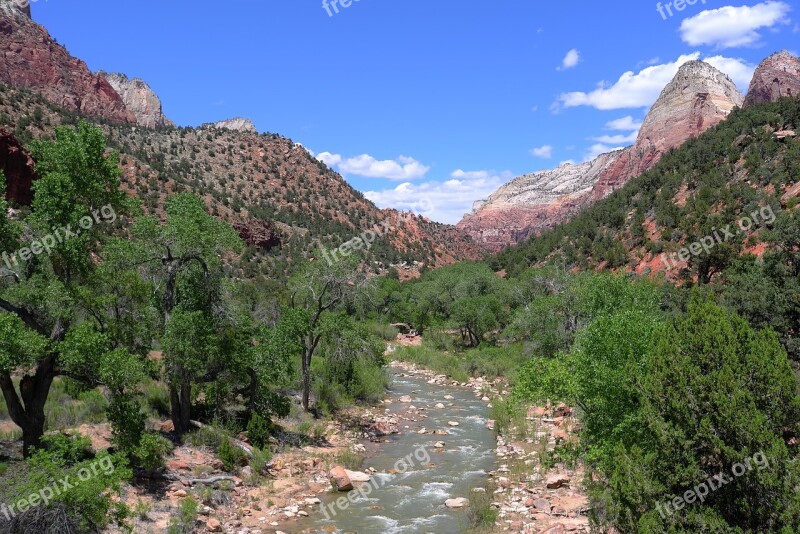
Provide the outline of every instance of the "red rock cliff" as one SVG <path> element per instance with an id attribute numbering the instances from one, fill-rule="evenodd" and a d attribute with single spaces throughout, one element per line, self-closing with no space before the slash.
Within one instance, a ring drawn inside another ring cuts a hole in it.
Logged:
<path id="1" fill-rule="evenodd" d="M 103 76 L 92 73 L 84 62 L 71 56 L 65 48 L 54 41 L 45 29 L 31 20 L 28 14 L 8 4 L 1 4 L 0 9 L 0 82 L 37 91 L 53 104 L 68 110 L 77 111 L 90 116 L 102 117 L 115 122 L 136 124 L 136 118 L 126 107 L 120 96 Z"/>
<path id="2" fill-rule="evenodd" d="M 782 97 L 795 97 L 800 96 L 800 60 L 786 51 L 781 51 L 770 56 L 761 62 L 756 70 L 744 103 L 745 107 L 764 102 L 775 101 Z"/>

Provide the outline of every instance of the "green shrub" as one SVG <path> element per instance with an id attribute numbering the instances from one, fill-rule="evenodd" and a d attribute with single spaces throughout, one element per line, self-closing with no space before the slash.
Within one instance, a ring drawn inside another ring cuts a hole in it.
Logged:
<path id="1" fill-rule="evenodd" d="M 217 458 L 223 462 L 225 471 L 230 472 L 234 472 L 237 468 L 247 464 L 247 456 L 245 452 L 235 445 L 228 439 L 227 439 L 222 442 L 217 451 Z"/>
<path id="2" fill-rule="evenodd" d="M 800 467 L 797 462 L 797 451 L 788 449 L 784 435 L 797 435 L 800 430 L 800 401 L 798 381 L 774 332 L 753 330 L 743 319 L 701 298 L 693 298 L 685 317 L 678 317 L 656 330 L 640 380 L 641 409 L 631 416 L 630 431 L 618 436 L 615 447 L 609 447 L 599 463 L 609 484 L 596 489 L 595 519 L 616 525 L 623 532 L 705 532 L 708 525 L 718 525 L 717 532 L 792 532 L 800 522 Z M 731 479 L 701 501 L 662 517 L 656 505 L 676 497 L 721 472 Z M 760 453 L 768 460 L 768 467 L 749 470 L 737 477 L 731 477 L 732 466 Z"/>
<path id="3" fill-rule="evenodd" d="M 104 451 L 93 456 L 88 438 L 56 435 L 43 437 L 43 449 L 36 450 L 26 462 L 14 466 L 4 478 L 4 482 L 0 489 L 0 501 L 9 503 L 18 501 L 21 496 L 41 495 L 40 490 L 53 487 L 54 481 L 68 480 L 69 484 L 61 484 L 58 491 L 52 491 L 52 496 L 47 504 L 39 504 L 31 521 L 36 521 L 39 513 L 60 507 L 70 522 L 74 522 L 83 532 L 102 530 L 110 521 L 120 525 L 130 514 L 126 506 L 120 502 L 113 502 L 113 496 L 119 496 L 121 483 L 133 477 L 123 454 L 110 455 Z"/>
<path id="4" fill-rule="evenodd" d="M 351 393 L 355 399 L 368 404 L 374 404 L 383 399 L 389 384 L 389 374 L 385 368 L 372 362 L 365 360 L 359 360 L 354 363 L 354 379 L 351 386 Z"/>
<path id="5" fill-rule="evenodd" d="M 553 402 L 564 402 L 574 406 L 577 386 L 575 371 L 575 356 L 571 354 L 559 354 L 552 358 L 535 357 L 528 361 L 517 373 L 511 396 L 512 402 L 516 404 L 543 403 L 549 400 Z"/>
<path id="6" fill-rule="evenodd" d="M 138 446 L 134 455 L 138 466 L 148 471 L 153 471 L 164 466 L 166 456 L 169 455 L 173 448 L 172 442 L 158 434 L 154 433 L 147 433 L 142 435 Z"/>
<path id="7" fill-rule="evenodd" d="M 254 413 L 251 417 L 247 427 L 247 435 L 250 443 L 259 448 L 263 448 L 268 445 L 270 436 L 272 429 L 272 422 L 256 413 Z"/>
<path id="8" fill-rule="evenodd" d="M 177 516 L 173 517 L 168 528 L 168 534 L 190 534 L 195 531 L 195 526 L 199 515 L 200 507 L 199 503 L 191 496 L 187 496 L 181 503 L 179 507 Z"/>

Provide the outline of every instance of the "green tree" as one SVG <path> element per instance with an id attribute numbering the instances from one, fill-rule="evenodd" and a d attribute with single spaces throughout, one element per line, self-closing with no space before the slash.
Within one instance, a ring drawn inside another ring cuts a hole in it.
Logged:
<path id="1" fill-rule="evenodd" d="M 102 257 L 102 244 L 113 229 L 110 223 L 134 209 L 134 204 L 120 189 L 118 158 L 115 153 L 107 154 L 105 140 L 100 130 L 82 122 L 75 128 L 56 128 L 54 141 L 36 141 L 32 147 L 39 179 L 34 183 L 34 197 L 30 214 L 19 221 L 9 221 L 5 202 L 0 205 L 0 244 L 8 259 L 10 269 L 0 279 L 0 316 L 4 325 L 14 327 L 3 340 L 6 350 L 0 370 L 0 386 L 12 420 L 22 429 L 25 455 L 39 444 L 45 425 L 44 407 L 54 378 L 66 371 L 60 367 L 60 346 L 70 330 L 86 319 L 85 311 L 81 304 L 81 296 L 93 291 L 98 257 Z M 11 378 L 17 371 L 23 375 L 17 392 Z M 22 252 L 27 247 L 33 254 Z"/>
<path id="2" fill-rule="evenodd" d="M 800 523 L 800 497 L 795 490 L 800 480 L 795 447 L 786 444 L 800 431 L 800 401 L 797 378 L 791 370 L 786 353 L 770 330 L 754 331 L 744 320 L 707 299 L 695 295 L 685 316 L 673 319 L 654 334 L 641 382 L 640 430 L 615 447 L 612 461 L 606 463 L 609 488 L 605 496 L 610 520 L 625 531 L 650 532 L 691 532 L 710 524 L 718 524 L 725 531 L 762 532 L 789 532 Z M 743 462 L 760 452 L 770 461 L 767 468 L 751 469 L 710 493 L 703 502 L 696 501 L 671 515 L 659 514 L 656 503 L 680 494 L 719 473 L 730 473 L 734 464 Z"/>
<path id="3" fill-rule="evenodd" d="M 223 365 L 220 360 L 219 318 L 214 313 L 221 296 L 221 280 L 224 274 L 223 255 L 228 252 L 240 252 L 244 246 L 235 231 L 228 224 L 209 215 L 201 198 L 191 194 L 177 194 L 166 202 L 166 221 L 164 225 L 154 217 L 141 217 L 130 229 L 135 240 L 117 244 L 120 256 L 119 263 L 139 269 L 144 279 L 157 288 L 157 300 L 154 305 L 158 312 L 157 331 L 161 332 L 165 354 L 166 378 L 169 385 L 172 421 L 176 432 L 181 434 L 189 430 L 193 387 L 198 383 L 213 381 L 218 370 L 214 365 Z"/>
<path id="4" fill-rule="evenodd" d="M 321 261 L 307 263 L 289 281 L 290 306 L 297 311 L 291 315 L 292 320 L 297 322 L 299 327 L 292 327 L 298 334 L 298 339 L 302 347 L 301 364 L 303 396 L 302 403 L 304 410 L 308 411 L 310 406 L 310 395 L 312 383 L 312 360 L 322 341 L 337 330 L 336 312 L 344 309 L 351 303 L 358 292 L 363 290 L 367 284 L 366 277 L 352 261 L 341 260 L 331 264 Z"/>

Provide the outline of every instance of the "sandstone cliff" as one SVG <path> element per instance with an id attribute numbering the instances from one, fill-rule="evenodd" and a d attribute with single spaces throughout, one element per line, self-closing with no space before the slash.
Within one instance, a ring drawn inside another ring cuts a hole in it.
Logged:
<path id="1" fill-rule="evenodd" d="M 673 79 L 664 89 L 646 116 L 633 147 L 624 154 L 600 176 L 587 199 L 588 204 L 603 198 L 626 183 L 630 179 L 652 168 L 669 149 L 677 147 L 714 126 L 727 117 L 734 107 L 741 107 L 744 99 L 732 80 L 726 75 L 707 63 L 700 61 L 691 61 L 683 64 Z"/>
<path id="2" fill-rule="evenodd" d="M 762 102 L 775 101 L 782 97 L 795 97 L 800 96 L 800 60 L 786 51 L 781 51 L 770 56 L 760 63 L 756 70 L 744 103 L 745 107 Z"/>
<path id="3" fill-rule="evenodd" d="M 135 115 L 137 124 L 149 128 L 157 128 L 175 125 L 163 113 L 162 104 L 159 98 L 146 82 L 138 78 L 131 79 L 123 74 L 99 72 L 103 76 L 120 96 L 128 109 Z"/>
<path id="4" fill-rule="evenodd" d="M 122 99 L 104 77 L 92 73 L 84 62 L 71 56 L 65 48 L 54 41 L 45 29 L 31 20 L 28 14 L 4 2 L 0 7 L 0 82 L 36 91 L 53 104 L 68 110 L 77 111 L 89 116 L 102 117 L 115 122 L 136 124 L 136 117 L 127 108 Z"/>
<path id="5" fill-rule="evenodd" d="M 548 228 L 560 222 L 579 207 L 582 199 L 588 194 L 602 173 L 619 158 L 622 150 L 601 155 L 593 160 L 578 165 L 566 164 L 554 169 L 521 176 L 504 185 L 486 200 L 477 202 L 472 213 L 465 216 L 457 225 L 468 233 L 478 242 L 491 251 L 499 251 L 509 244 L 519 242 L 529 237 L 533 232 Z"/>
<path id="6" fill-rule="evenodd" d="M 527 175 L 515 179 L 503 186 L 487 200 L 477 203 L 471 214 L 466 215 L 458 225 L 489 250 L 498 251 L 564 221 L 581 209 L 606 196 L 623 185 L 630 179 L 646 171 L 656 164 L 664 153 L 719 123 L 737 106 L 741 106 L 744 99 L 730 78 L 710 65 L 701 61 L 690 61 L 683 65 L 670 83 L 666 86 L 646 117 L 634 145 L 623 150 L 601 155 L 590 162 Z"/>
<path id="7" fill-rule="evenodd" d="M 213 123 L 203 125 L 204 128 L 212 128 L 225 129 L 242 132 L 253 133 L 258 133 L 257 129 L 254 124 L 250 119 L 238 117 L 233 118 Z"/>

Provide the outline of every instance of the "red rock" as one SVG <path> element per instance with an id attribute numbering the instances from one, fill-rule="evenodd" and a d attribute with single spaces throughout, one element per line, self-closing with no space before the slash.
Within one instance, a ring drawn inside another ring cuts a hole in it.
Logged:
<path id="1" fill-rule="evenodd" d="M 800 59 L 785 51 L 781 51 L 768 57 L 760 63 L 755 72 L 744 102 L 744 108 L 758 103 L 775 101 L 782 97 L 795 97 L 800 95 Z"/>
<path id="2" fill-rule="evenodd" d="M 90 116 L 102 117 L 114 122 L 136 124 L 136 118 L 126 107 L 121 97 L 103 76 L 92 73 L 84 62 L 71 56 L 65 48 L 54 41 L 47 31 L 23 13 L 4 10 L 0 12 L 0 81 L 10 85 L 30 89 L 40 93 L 54 105 L 72 111 L 78 111 Z"/>
<path id="3" fill-rule="evenodd" d="M 353 485 L 345 469 L 339 465 L 330 470 L 329 474 L 329 478 L 334 488 L 339 491 L 349 491 L 353 489 Z"/>
<path id="4" fill-rule="evenodd" d="M 178 470 L 187 470 L 189 469 L 189 465 L 185 462 L 177 460 L 169 462 L 167 466 L 169 470 L 175 471 Z"/>
<path id="5" fill-rule="evenodd" d="M 554 474 L 547 477 L 546 486 L 549 489 L 557 489 L 567 484 L 571 481 L 571 477 L 565 474 Z"/>
<path id="6" fill-rule="evenodd" d="M 539 534 L 563 534 L 567 531 L 564 525 L 560 523 L 557 523 L 543 530 L 539 531 Z"/>
<path id="7" fill-rule="evenodd" d="M 281 237 L 271 222 L 262 220 L 251 219 L 246 222 L 237 222 L 233 224 L 234 229 L 238 232 L 243 241 L 249 245 L 269 252 L 273 248 L 282 246 Z"/>
<path id="8" fill-rule="evenodd" d="M 568 219 L 578 212 L 623 186 L 627 181 L 653 167 L 667 151 L 704 132 L 724 119 L 734 107 L 743 105 L 743 98 L 733 82 L 725 75 L 710 65 L 701 61 L 690 61 L 683 65 L 670 83 L 665 88 L 645 119 L 634 146 L 601 155 L 594 160 L 577 165 L 563 165 L 554 170 L 543 171 L 519 177 L 504 185 L 484 201 L 475 202 L 472 213 L 465 216 L 457 225 L 490 251 L 497 251 L 527 239 Z"/>
<path id="9" fill-rule="evenodd" d="M 7 200 L 16 202 L 17 204 L 29 206 L 33 199 L 32 184 L 36 178 L 34 162 L 32 157 L 12 134 L 4 129 L 0 129 L 0 169 L 6 177 L 6 192 L 5 196 Z"/>
<path id="10" fill-rule="evenodd" d="M 207 529 L 211 532 L 222 532 L 222 526 L 219 520 L 213 518 L 209 518 L 206 522 Z"/>

